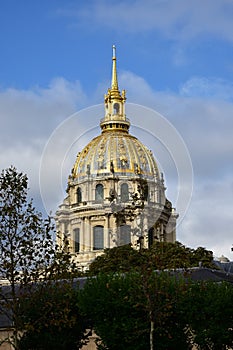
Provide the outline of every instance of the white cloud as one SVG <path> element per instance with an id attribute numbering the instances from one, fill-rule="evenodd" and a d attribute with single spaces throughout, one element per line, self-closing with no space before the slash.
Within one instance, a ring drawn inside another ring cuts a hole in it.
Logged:
<path id="1" fill-rule="evenodd" d="M 1 150 L 0 157 L 0 163 L 1 169 L 6 168 L 12 165 L 27 174 L 29 178 L 31 192 L 31 196 L 39 200 L 39 171 L 40 161 L 43 149 L 51 133 L 58 124 L 77 109 L 82 107 L 86 102 L 85 96 L 79 82 L 71 83 L 62 78 L 57 78 L 52 81 L 48 88 L 44 89 L 37 87 L 30 90 L 26 90 L 8 89 L 0 91 L 0 120 L 1 124 L 0 135 L 0 146 Z"/>
<path id="2" fill-rule="evenodd" d="M 33 142 L 39 138 L 44 138 L 45 136 L 44 131 L 48 134 L 48 130 L 52 131 L 55 126 L 67 116 L 74 112 L 76 109 L 84 106 L 86 102 L 85 96 L 79 82 L 71 83 L 62 78 L 57 78 L 52 81 L 47 89 L 36 87 L 30 90 L 19 90 L 10 88 L 6 90 L 0 91 L 0 102 L 1 142 L 5 145 L 9 143 L 13 146 L 20 142 L 26 143 L 29 140 Z"/>
<path id="3" fill-rule="evenodd" d="M 233 24 L 232 20 L 233 8 L 233 4 L 231 0 L 223 0 L 219 1 L 207 0 L 175 0 L 171 1 L 151 0 L 114 1 L 104 0 L 99 1 L 91 1 L 84 7 L 80 4 L 58 10 L 58 14 L 72 17 L 77 19 L 77 26 L 81 23 L 91 23 L 93 29 L 94 25 L 108 27 L 118 31 L 137 33 L 144 31 L 148 31 L 157 30 L 168 38 L 179 40 L 187 40 L 202 35 L 211 34 L 232 41 L 233 39 Z"/>
<path id="4" fill-rule="evenodd" d="M 214 252 L 215 256 L 220 257 L 222 254 L 227 256 L 233 261 L 233 254 L 231 253 L 231 249 L 233 242 L 232 238 L 233 224 L 232 208 L 233 188 L 233 182 L 232 177 L 222 177 L 224 178 L 206 183 L 196 183 L 191 206 L 180 228 L 178 237 L 180 241 L 185 241 L 187 246 L 195 247 L 202 246 Z"/>
<path id="5" fill-rule="evenodd" d="M 128 71 L 123 71 L 119 78 L 120 84 L 122 87 L 123 85 L 126 90 L 128 100 L 134 101 L 142 104 L 144 101 L 144 105 L 148 105 L 147 104 L 146 102 L 150 103 L 154 98 L 154 92 L 147 82 L 141 77 L 133 73 Z M 127 104 L 126 107 L 127 109 Z"/>
<path id="6" fill-rule="evenodd" d="M 180 95 L 187 97 L 197 97 L 222 100 L 227 100 L 232 101 L 233 91 L 233 85 L 232 83 L 222 79 L 213 78 L 199 77 L 194 77 L 186 81 L 180 89 Z"/>

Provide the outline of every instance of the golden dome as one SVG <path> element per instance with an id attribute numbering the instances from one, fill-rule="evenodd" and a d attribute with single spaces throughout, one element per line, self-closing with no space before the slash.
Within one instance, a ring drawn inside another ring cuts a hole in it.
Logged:
<path id="1" fill-rule="evenodd" d="M 105 117 L 101 119 L 100 124 L 102 134 L 93 139 L 78 155 L 72 173 L 73 179 L 82 180 L 89 176 L 95 177 L 102 176 L 108 176 L 112 174 L 116 176 L 127 176 L 134 177 L 140 175 L 147 178 L 154 178 L 159 179 L 159 173 L 157 165 L 152 153 L 135 137 L 129 134 L 130 123 L 125 114 L 125 108 L 126 94 L 124 89 L 121 94 L 118 88 L 116 62 L 116 49 L 113 45 L 112 70 L 112 80 L 111 87 L 105 97 Z"/>
<path id="2" fill-rule="evenodd" d="M 115 176 L 133 176 L 142 175 L 143 177 L 150 178 L 154 177 L 159 178 L 159 173 L 158 168 L 152 153 L 135 137 L 124 132 L 115 130 L 113 131 L 105 132 L 95 138 L 78 154 L 73 171 L 73 178 L 76 178 L 80 180 L 91 175 L 95 177 L 100 176 L 107 176 L 114 173 Z"/>
<path id="3" fill-rule="evenodd" d="M 59 245 L 68 240 L 70 253 L 75 261 L 86 270 L 92 261 L 107 249 L 130 243 L 135 249 L 150 248 L 155 241 L 161 241 L 175 242 L 176 232 L 176 220 L 178 216 L 173 209 L 170 202 L 166 198 L 163 178 L 160 174 L 155 160 L 151 151 L 136 138 L 129 133 L 130 123 L 126 117 L 125 108 L 126 95 L 125 91 L 119 92 L 117 77 L 115 47 L 113 47 L 112 68 L 112 83 L 104 98 L 105 112 L 100 121 L 101 134 L 90 141 L 77 156 L 72 172 L 68 179 L 67 195 L 56 213 L 56 227 L 59 234 L 57 241 Z"/>

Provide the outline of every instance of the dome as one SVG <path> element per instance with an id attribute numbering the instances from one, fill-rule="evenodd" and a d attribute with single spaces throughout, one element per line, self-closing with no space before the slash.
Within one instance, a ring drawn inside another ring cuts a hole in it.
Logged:
<path id="1" fill-rule="evenodd" d="M 102 133 L 91 141 L 78 155 L 72 171 L 72 177 L 74 180 L 81 181 L 86 178 L 90 177 L 95 178 L 114 174 L 116 176 L 126 176 L 132 178 L 138 176 L 148 179 L 159 180 L 159 173 L 157 165 L 152 153 L 135 137 L 129 134 L 130 120 L 126 118 L 125 109 L 126 93 L 124 89 L 120 94 L 118 86 L 116 63 L 115 48 L 114 46 L 112 73 L 112 84 L 104 98 L 105 108 L 105 116 L 100 121 L 100 125 Z"/>
<path id="2" fill-rule="evenodd" d="M 119 91 L 117 78 L 115 45 L 113 46 L 112 69 L 112 83 L 104 97 L 105 112 L 100 121 L 100 135 L 92 139 L 78 154 L 68 180 L 66 197 L 56 213 L 56 228 L 59 233 L 57 241 L 59 245 L 68 240 L 69 248 L 73 258 L 86 269 L 93 260 L 107 249 L 122 245 L 131 244 L 135 249 L 148 248 L 152 246 L 154 241 L 162 241 L 175 242 L 176 232 L 176 220 L 178 216 L 166 197 L 163 177 L 159 170 L 152 152 L 134 136 L 129 133 L 130 122 L 125 113 L 126 90 Z"/>
<path id="3" fill-rule="evenodd" d="M 115 130 L 113 131 L 106 131 L 92 140 L 78 155 L 73 170 L 73 178 L 80 180 L 90 175 L 94 177 L 101 176 L 107 176 L 114 173 L 115 175 L 133 177 L 140 175 L 147 178 L 159 178 L 159 173 L 157 165 L 152 153 L 135 137 L 125 132 Z"/>

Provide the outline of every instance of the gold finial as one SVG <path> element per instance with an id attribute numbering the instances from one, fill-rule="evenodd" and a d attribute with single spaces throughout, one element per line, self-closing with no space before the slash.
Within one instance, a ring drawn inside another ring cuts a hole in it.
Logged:
<path id="1" fill-rule="evenodd" d="M 113 90 L 117 90 L 118 92 L 118 82 L 117 77 L 116 60 L 116 47 L 114 44 L 112 47 L 113 51 L 112 62 L 112 82 L 111 89 Z"/>

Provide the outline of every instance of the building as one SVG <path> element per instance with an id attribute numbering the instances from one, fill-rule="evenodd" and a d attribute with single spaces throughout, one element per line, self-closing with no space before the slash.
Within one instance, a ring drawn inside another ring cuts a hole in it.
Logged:
<path id="1" fill-rule="evenodd" d="M 74 166 L 68 179 L 67 196 L 56 212 L 56 225 L 58 236 L 58 241 L 60 245 L 64 238 L 68 239 L 70 249 L 79 263 L 86 269 L 89 263 L 102 253 L 104 249 L 125 244 L 131 244 L 136 248 L 149 248 L 155 240 L 174 242 L 176 238 L 176 220 L 178 216 L 166 196 L 163 176 L 159 171 L 157 164 L 151 151 L 129 132 L 130 122 L 125 113 L 126 91 L 120 92 L 118 85 L 116 58 L 116 50 L 113 45 L 112 70 L 112 77 L 111 86 L 104 97 L 105 115 L 100 121 L 101 134 L 93 139 L 89 143 L 77 156 Z"/>

